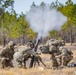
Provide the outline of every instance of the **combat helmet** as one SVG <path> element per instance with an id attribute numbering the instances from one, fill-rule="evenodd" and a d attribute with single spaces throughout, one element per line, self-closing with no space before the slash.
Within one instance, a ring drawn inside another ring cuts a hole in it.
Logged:
<path id="1" fill-rule="evenodd" d="M 10 48 L 10 46 L 15 46 L 15 43 L 12 41 L 11 41 L 7 44 Z"/>
<path id="2" fill-rule="evenodd" d="M 27 46 L 33 48 L 35 47 L 35 45 L 33 41 L 28 41 Z"/>
<path id="3" fill-rule="evenodd" d="M 58 40 L 56 40 L 50 43 L 53 45 L 59 45 L 59 41 Z"/>
<path id="4" fill-rule="evenodd" d="M 62 46 L 58 48 L 60 49 L 58 50 L 61 50 L 65 47 Z"/>

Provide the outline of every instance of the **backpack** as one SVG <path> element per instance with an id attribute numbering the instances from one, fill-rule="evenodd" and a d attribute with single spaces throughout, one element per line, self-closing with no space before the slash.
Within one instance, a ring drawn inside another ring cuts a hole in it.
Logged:
<path id="1" fill-rule="evenodd" d="M 68 54 L 71 55 L 74 53 L 69 49 L 66 49 Z"/>
<path id="2" fill-rule="evenodd" d="M 41 46 L 40 49 L 41 52 L 45 54 L 49 53 L 49 48 L 46 46 Z"/>

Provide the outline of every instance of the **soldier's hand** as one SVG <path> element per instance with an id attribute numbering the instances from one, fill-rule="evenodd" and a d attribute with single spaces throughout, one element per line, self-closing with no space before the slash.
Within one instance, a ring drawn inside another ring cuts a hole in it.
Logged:
<path id="1" fill-rule="evenodd" d="M 36 53 L 39 55 L 41 55 L 41 52 Z"/>
<path id="2" fill-rule="evenodd" d="M 9 60 L 9 58 L 6 58 L 6 60 Z"/>
<path id="3" fill-rule="evenodd" d="M 55 58 L 59 58 L 59 56 L 55 56 Z"/>

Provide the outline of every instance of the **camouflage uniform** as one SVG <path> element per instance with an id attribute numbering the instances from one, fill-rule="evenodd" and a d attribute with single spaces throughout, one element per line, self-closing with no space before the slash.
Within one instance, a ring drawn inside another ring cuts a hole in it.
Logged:
<path id="1" fill-rule="evenodd" d="M 51 46 L 54 41 L 56 41 L 56 39 L 51 39 L 47 41 L 45 45 L 47 46 Z"/>
<path id="2" fill-rule="evenodd" d="M 65 41 L 63 40 L 61 40 L 62 46 L 65 46 Z"/>
<path id="3" fill-rule="evenodd" d="M 59 49 L 61 52 L 62 53 L 58 56 L 61 57 L 61 67 L 67 66 L 67 65 L 73 58 L 72 53 L 73 55 L 72 51 L 69 50 L 69 49 L 62 47 L 59 48 Z"/>
<path id="4" fill-rule="evenodd" d="M 63 44 L 61 40 L 51 39 L 52 40 L 48 40 L 45 45 L 47 46 L 51 46 L 53 42 L 55 42 L 59 45 L 57 46 L 63 46 Z"/>
<path id="5" fill-rule="evenodd" d="M 16 67 L 22 67 L 22 63 L 23 59 L 22 60 L 23 56 L 20 52 L 15 52 L 13 56 L 13 66 Z"/>
<path id="6" fill-rule="evenodd" d="M 54 57 L 60 54 L 60 52 L 58 46 L 58 44 L 56 40 L 55 42 L 51 44 L 54 44 L 49 47 L 49 52 L 51 55 L 51 67 L 53 68 L 57 68 L 60 63 L 59 64 L 60 58 L 56 58 Z"/>
<path id="7" fill-rule="evenodd" d="M 14 60 L 15 64 L 14 62 L 14 67 L 18 67 L 19 68 L 23 67 L 26 68 L 26 61 L 34 55 L 35 56 L 36 56 L 36 52 L 35 52 L 30 48 L 26 49 L 28 48 L 24 48 L 20 49 L 23 51 L 16 52 L 13 56 Z M 22 50 L 22 49 L 23 49 L 24 50 Z"/>
<path id="8" fill-rule="evenodd" d="M 14 51 L 14 45 L 13 41 L 11 41 L 7 44 L 8 45 L 4 47 L 0 52 L 0 68 L 4 68 L 8 66 L 12 66 L 12 62 Z"/>
<path id="9" fill-rule="evenodd" d="M 23 67 L 26 68 L 26 61 L 34 55 L 35 56 L 36 56 L 36 52 L 33 51 L 34 45 L 32 43 L 29 48 L 29 46 L 27 47 L 25 47 L 19 48 L 18 52 L 16 52 L 13 56 L 15 64 L 14 66 L 19 68 Z"/>

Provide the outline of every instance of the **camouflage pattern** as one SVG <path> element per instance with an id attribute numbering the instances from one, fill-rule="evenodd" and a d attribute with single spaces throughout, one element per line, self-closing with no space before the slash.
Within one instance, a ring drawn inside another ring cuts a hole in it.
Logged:
<path id="1" fill-rule="evenodd" d="M 45 45 L 46 46 L 51 46 L 54 41 L 56 41 L 56 39 L 51 39 L 47 41 Z"/>
<path id="2" fill-rule="evenodd" d="M 0 63 L 1 67 L 0 68 L 4 68 L 5 67 L 13 65 L 11 63 L 13 58 L 14 50 L 14 45 L 13 41 L 11 41 L 6 45 L 8 46 L 5 46 L 2 50 L 1 48 L 0 55 Z"/>
<path id="3" fill-rule="evenodd" d="M 62 46 L 66 45 L 65 44 L 65 41 L 63 40 L 61 40 Z"/>
<path id="4" fill-rule="evenodd" d="M 35 47 L 35 43 L 33 41 L 29 41 L 27 44 L 28 47 L 33 48 Z"/>
<path id="5" fill-rule="evenodd" d="M 24 60 L 24 58 L 22 54 L 23 53 L 17 52 L 15 54 L 14 52 L 13 59 L 14 62 L 13 63 L 14 67 L 16 67 L 21 68 L 23 64 L 22 63 Z"/>
<path id="6" fill-rule="evenodd" d="M 14 61 L 15 62 L 14 67 L 19 67 L 19 68 L 23 67 L 26 68 L 26 61 L 34 55 L 35 56 L 38 54 L 32 50 L 34 49 L 27 47 L 21 47 L 23 48 L 19 48 L 18 52 L 17 52 L 13 55 Z"/>
<path id="7" fill-rule="evenodd" d="M 6 59 L 4 57 L 0 57 L 0 68 L 5 68 L 6 67 L 5 62 L 6 64 Z"/>
<path id="8" fill-rule="evenodd" d="M 60 58 L 56 58 L 54 57 L 60 54 L 59 47 L 58 47 L 60 43 L 60 41 L 55 39 L 51 39 L 50 41 L 49 39 L 45 45 L 48 47 L 49 50 L 48 53 L 51 54 L 51 59 L 50 57 L 51 61 L 51 67 L 53 68 L 57 68 L 58 66 L 59 64 L 60 66 Z"/>
<path id="9" fill-rule="evenodd" d="M 60 59 L 54 57 L 60 54 L 60 52 L 58 48 L 59 47 L 52 46 L 51 49 L 50 53 L 51 55 L 51 66 L 54 67 L 58 67 Z"/>
<path id="10" fill-rule="evenodd" d="M 49 53 L 51 54 L 51 58 L 52 66 L 53 67 L 60 65 L 61 65 L 61 57 L 57 58 L 56 57 L 56 56 L 61 54 L 60 50 L 59 49 L 60 46 L 63 46 L 63 42 L 65 42 L 61 40 L 51 39 L 50 41 L 49 39 L 45 45 L 48 47 L 49 47 Z"/>
<path id="11" fill-rule="evenodd" d="M 59 48 L 60 46 L 64 46 L 65 45 L 65 41 L 63 40 L 56 40 L 58 43 Z"/>
<path id="12" fill-rule="evenodd" d="M 41 53 L 45 54 L 49 53 L 49 47 L 45 46 L 41 46 L 40 49 Z"/>
<path id="13" fill-rule="evenodd" d="M 45 46 L 51 46 L 53 44 L 58 44 L 58 46 L 63 46 L 64 42 L 65 41 L 61 40 L 51 39 L 46 42 Z"/>
<path id="14" fill-rule="evenodd" d="M 53 68 L 57 68 L 60 63 L 59 64 L 60 58 L 56 58 L 54 57 L 60 54 L 60 52 L 58 47 L 58 43 L 55 41 L 56 42 L 52 42 L 52 44 L 49 48 L 49 52 L 51 55 L 51 67 Z"/>
<path id="15" fill-rule="evenodd" d="M 73 58 L 72 53 L 73 55 L 72 51 L 66 48 L 62 47 L 61 47 L 58 49 L 62 52 L 61 53 L 59 56 L 61 57 L 61 64 L 62 68 L 63 66 L 67 66 L 68 64 Z"/>

